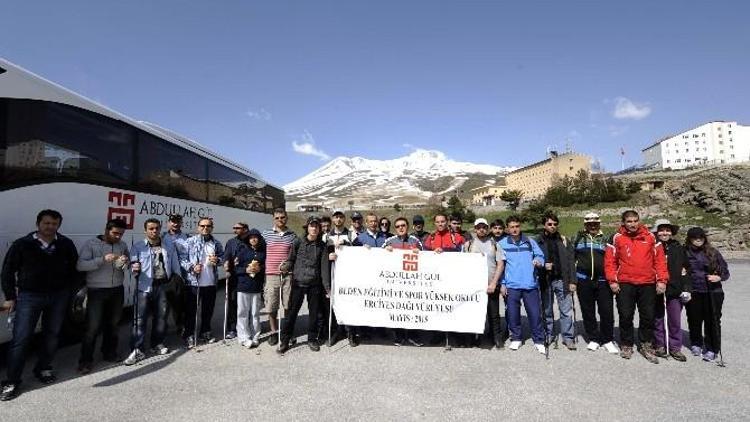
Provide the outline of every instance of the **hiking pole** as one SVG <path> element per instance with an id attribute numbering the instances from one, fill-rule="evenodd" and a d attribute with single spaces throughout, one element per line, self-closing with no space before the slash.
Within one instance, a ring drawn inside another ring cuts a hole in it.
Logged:
<path id="1" fill-rule="evenodd" d="M 669 350 L 670 352 L 669 343 L 669 323 L 667 309 L 667 303 L 666 290 L 663 295 L 664 297 L 663 301 L 664 305 L 664 316 L 665 338 L 666 355 L 665 359 L 669 359 Z"/>
<path id="2" fill-rule="evenodd" d="M 138 288 L 140 273 L 140 261 L 136 261 L 139 265 L 139 271 L 134 272 L 135 281 L 133 285 L 133 323 L 132 334 L 133 338 L 137 338 L 138 302 Z M 130 251 L 133 251 L 133 239 L 131 235 L 131 247 Z"/>
<path id="3" fill-rule="evenodd" d="M 225 277 L 225 288 L 224 307 L 224 311 L 223 334 L 223 341 L 222 339 L 223 344 L 228 345 L 227 338 L 227 334 L 228 312 L 229 290 L 229 277 Z"/>
<path id="4" fill-rule="evenodd" d="M 714 311 L 714 306 L 711 294 L 711 282 L 707 281 L 707 297 L 709 312 L 711 316 L 712 324 L 713 338 L 713 342 L 714 346 L 721 343 L 721 338 L 720 327 Z M 721 346 L 718 347 L 719 361 L 716 365 L 722 368 L 726 366 L 723 360 L 723 354 L 722 356 Z"/>
<path id="5" fill-rule="evenodd" d="M 199 329 L 199 319 L 198 317 L 201 306 L 200 297 L 200 288 L 199 283 L 196 283 L 196 303 L 195 314 L 194 337 L 194 348 L 197 354 L 201 351 L 198 347 Z"/>
<path id="6" fill-rule="evenodd" d="M 573 318 L 573 341 L 576 346 L 577 344 L 577 327 L 576 329 L 577 319 L 576 306 L 575 293 L 570 291 L 571 295 L 572 302 Z"/>
<path id="7" fill-rule="evenodd" d="M 278 339 L 278 349 L 282 348 L 281 345 L 282 333 L 281 335 L 282 327 L 281 323 L 282 317 L 282 312 L 284 312 L 283 299 L 283 293 L 284 275 L 281 275 L 280 285 L 279 290 L 279 308 L 277 314 Z"/>

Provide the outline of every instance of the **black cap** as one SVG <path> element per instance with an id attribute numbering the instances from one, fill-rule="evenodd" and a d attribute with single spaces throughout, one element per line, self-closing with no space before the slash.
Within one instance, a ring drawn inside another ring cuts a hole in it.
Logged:
<path id="1" fill-rule="evenodd" d="M 423 216 L 421 215 L 414 215 L 412 221 L 413 224 L 424 224 L 425 221 Z"/>
<path id="2" fill-rule="evenodd" d="M 686 237 L 689 239 L 706 238 L 706 234 L 704 229 L 700 227 L 691 227 L 687 232 Z"/>
<path id="3" fill-rule="evenodd" d="M 352 221 L 353 220 L 358 219 L 362 219 L 362 216 L 360 212 L 354 211 L 351 216 Z"/>
<path id="4" fill-rule="evenodd" d="M 182 215 L 178 214 L 171 214 L 173 215 L 169 215 L 168 220 L 172 222 L 179 222 L 181 223 L 183 219 Z"/>
<path id="5" fill-rule="evenodd" d="M 308 217 L 306 224 L 306 225 L 315 224 L 320 225 L 320 218 L 316 216 L 313 215 L 313 216 Z"/>

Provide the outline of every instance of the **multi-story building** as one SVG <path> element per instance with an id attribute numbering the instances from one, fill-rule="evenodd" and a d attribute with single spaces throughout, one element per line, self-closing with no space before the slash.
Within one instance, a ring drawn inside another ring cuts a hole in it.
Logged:
<path id="1" fill-rule="evenodd" d="M 492 206 L 497 204 L 500 200 L 500 196 L 507 189 L 507 185 L 500 185 L 496 186 L 486 186 L 475 188 L 470 191 L 473 193 L 472 200 L 472 205 L 485 206 Z"/>
<path id="2" fill-rule="evenodd" d="M 641 151 L 645 167 L 679 169 L 697 166 L 715 164 L 730 164 L 750 161 L 750 126 L 740 125 L 733 121 L 712 121 L 675 135 L 664 137 Z"/>
<path id="3" fill-rule="evenodd" d="M 553 151 L 549 155 L 546 159 L 529 165 L 513 171 L 506 175 L 506 184 L 508 190 L 522 190 L 524 199 L 535 199 L 543 196 L 554 181 L 567 175 L 573 178 L 581 169 L 591 172 L 591 158 L 587 156 L 570 152 L 559 154 Z"/>

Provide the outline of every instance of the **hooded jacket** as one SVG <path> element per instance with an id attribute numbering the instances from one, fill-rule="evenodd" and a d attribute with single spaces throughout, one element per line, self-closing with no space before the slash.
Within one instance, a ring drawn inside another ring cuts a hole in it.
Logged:
<path id="1" fill-rule="evenodd" d="M 86 285 L 90 288 L 109 288 L 123 286 L 124 273 L 128 266 L 127 262 L 123 264 L 116 260 L 108 264 L 103 257 L 108 254 L 124 255 L 129 258 L 130 253 L 125 242 L 119 241 L 113 244 L 107 243 L 102 235 L 100 235 L 85 242 L 81 248 L 76 266 L 77 270 L 86 273 Z"/>
<path id="2" fill-rule="evenodd" d="M 310 241 L 306 236 L 301 238 L 297 238 L 290 251 L 290 254 L 288 259 L 293 277 L 294 284 L 301 287 L 308 287 L 322 284 L 326 291 L 330 291 L 330 269 L 326 244 L 320 238 Z"/>
<path id="3" fill-rule="evenodd" d="M 721 254 L 715 250 L 716 255 L 713 264 L 703 251 L 697 251 L 687 247 L 686 253 L 689 265 L 689 272 L 693 291 L 703 293 L 707 293 L 710 285 L 710 292 L 722 292 L 722 282 L 727 280 L 730 276 L 727 263 Z M 721 282 L 711 283 L 707 281 L 707 275 L 719 275 L 721 278 Z"/>
<path id="4" fill-rule="evenodd" d="M 660 243 L 665 251 L 669 276 L 669 281 L 666 292 L 667 298 L 678 298 L 682 292 L 692 292 L 692 285 L 689 274 L 689 265 L 687 255 L 685 249 L 678 241 L 672 239 L 665 243 Z"/>
<path id="5" fill-rule="evenodd" d="M 255 235 L 260 239 L 256 250 L 249 243 L 243 241 L 235 243 L 232 253 L 233 273 L 237 280 L 237 291 L 245 293 L 261 293 L 265 279 L 265 264 L 266 260 L 265 247 L 265 243 L 260 232 L 256 229 L 251 229 L 247 237 Z M 260 265 L 260 272 L 252 276 L 246 272 L 246 268 L 253 260 L 258 261 Z"/>
<path id="6" fill-rule="evenodd" d="M 618 232 L 613 237 L 605 252 L 605 277 L 609 283 L 622 283 L 638 285 L 654 284 L 658 282 L 668 283 L 669 277 L 664 250 L 654 236 L 645 226 L 641 225 L 634 235 L 629 234 L 624 226 L 621 226 Z"/>
<path id="7" fill-rule="evenodd" d="M 74 244 L 70 239 L 58 233 L 55 239 L 45 249 L 35 237 L 36 231 L 13 242 L 6 255 L 2 270 L 2 289 L 6 300 L 15 300 L 17 296 L 16 290 L 44 293 L 49 292 L 55 292 L 68 287 L 72 287 L 77 281 L 78 275 L 76 268 L 78 254 Z"/>

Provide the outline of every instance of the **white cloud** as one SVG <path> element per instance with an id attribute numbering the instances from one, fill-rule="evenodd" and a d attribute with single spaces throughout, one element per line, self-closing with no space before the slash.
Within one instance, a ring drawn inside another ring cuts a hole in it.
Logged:
<path id="1" fill-rule="evenodd" d="M 265 108 L 261 107 L 260 109 L 256 111 L 252 110 L 248 110 L 245 114 L 252 119 L 257 120 L 271 121 L 272 117 L 271 113 L 266 110 Z"/>
<path id="2" fill-rule="evenodd" d="M 652 108 L 646 103 L 638 104 L 640 103 L 635 103 L 629 99 L 624 97 L 618 97 L 614 99 L 614 108 L 612 112 L 612 116 L 617 119 L 627 119 L 640 120 L 650 115 Z"/>
<path id="3" fill-rule="evenodd" d="M 315 146 L 315 141 L 313 136 L 306 129 L 301 136 L 300 142 L 294 141 L 292 143 L 292 147 L 294 151 L 300 154 L 305 155 L 309 155 L 317 157 L 323 161 L 330 160 L 331 157 L 323 151 Z"/>

